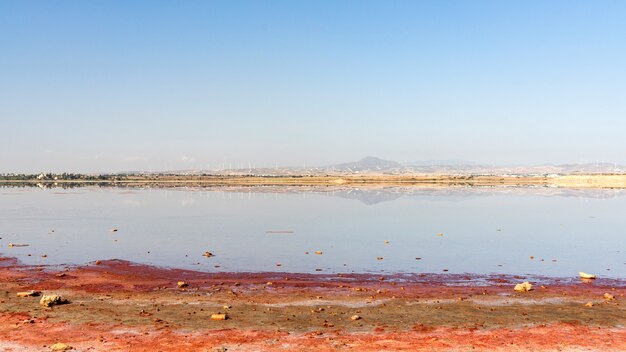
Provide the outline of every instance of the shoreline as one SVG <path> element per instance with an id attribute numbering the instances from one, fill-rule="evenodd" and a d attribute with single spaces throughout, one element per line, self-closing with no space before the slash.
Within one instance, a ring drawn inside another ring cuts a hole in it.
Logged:
<path id="1" fill-rule="evenodd" d="M 570 188 L 610 188 L 619 189 L 626 188 L 626 174 L 596 174 L 536 176 L 520 175 L 367 175 L 328 175 L 320 176 L 302 175 L 280 176 L 234 175 L 182 176 L 178 175 L 164 176 L 134 176 L 130 175 L 121 177 L 116 176 L 105 179 L 44 180 L 32 179 L 20 180 L 0 179 L 0 186 L 23 185 L 71 186 L 92 185 L 115 186 L 151 187 L 220 186 L 353 186 L 366 187 L 391 186 L 437 188 L 442 187 L 465 186 L 485 187 L 498 186 L 524 186 Z"/>
<path id="2" fill-rule="evenodd" d="M 625 301 L 626 289 L 621 280 L 571 281 L 536 284 L 534 290 L 526 293 L 515 293 L 513 286 L 527 278 L 514 276 L 490 276 L 477 281 L 478 276 L 437 274 L 402 278 L 392 275 L 358 274 L 210 273 L 157 267 L 116 260 L 100 261 L 89 265 L 55 268 L 25 265 L 13 258 L 1 258 L 0 263 L 0 292 L 4 292 L 0 309 L 0 347 L 8 351 L 48 351 L 51 344 L 62 342 L 81 350 L 110 351 L 167 349 L 172 351 L 225 349 L 238 351 L 301 350 L 447 350 L 451 349 L 504 350 L 555 350 L 560 348 L 602 350 L 622 350 L 626 348 L 626 312 Z M 18 298 L 15 293 L 30 290 L 59 294 L 71 303 L 47 308 L 39 306 L 39 297 Z M 229 319 L 221 321 L 211 320 L 211 314 L 226 313 Z M 449 285 L 451 276 L 463 285 Z M 604 299 L 605 292 L 611 294 L 615 299 Z M 184 281 L 185 286 L 178 288 L 178 281 Z"/>

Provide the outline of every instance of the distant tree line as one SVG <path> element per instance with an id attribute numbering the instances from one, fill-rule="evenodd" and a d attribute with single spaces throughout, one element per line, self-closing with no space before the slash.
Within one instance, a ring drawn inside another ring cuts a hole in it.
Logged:
<path id="1" fill-rule="evenodd" d="M 0 174 L 0 180 L 13 181 L 32 181 L 36 180 L 43 181 L 68 180 L 70 181 L 75 180 L 100 181 L 120 180 L 125 178 L 127 175 L 123 174 L 111 175 L 90 175 L 71 173 L 65 173 L 53 173 L 29 174 L 12 174 L 10 173 Z"/>

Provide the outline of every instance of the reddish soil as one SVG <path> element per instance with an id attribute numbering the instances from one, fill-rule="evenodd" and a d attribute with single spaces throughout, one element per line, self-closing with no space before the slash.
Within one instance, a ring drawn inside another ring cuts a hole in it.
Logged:
<path id="1" fill-rule="evenodd" d="M 48 351 L 54 343 L 61 342 L 83 351 L 266 351 L 339 350 L 375 351 L 412 350 L 487 350 L 492 351 L 529 350 L 575 350 L 626 351 L 626 310 L 623 306 L 626 283 L 620 280 L 594 280 L 586 282 L 575 280 L 536 279 L 534 291 L 517 294 L 512 287 L 523 278 L 499 276 L 475 277 L 459 275 L 395 275 L 385 276 L 342 274 L 332 275 L 260 273 L 207 273 L 159 268 L 118 261 L 105 261 L 88 266 L 63 268 L 26 266 L 9 257 L 0 260 L 0 351 Z M 68 304 L 45 308 L 39 304 L 40 297 L 17 297 L 17 291 L 38 290 L 45 294 L 58 294 L 69 300 Z M 213 313 L 227 313 L 228 320 L 211 320 Z M 183 281 L 188 285 L 179 289 L 177 281 Z M 605 299 L 604 293 L 610 293 L 615 299 Z M 361 319 L 351 320 L 357 314 Z"/>

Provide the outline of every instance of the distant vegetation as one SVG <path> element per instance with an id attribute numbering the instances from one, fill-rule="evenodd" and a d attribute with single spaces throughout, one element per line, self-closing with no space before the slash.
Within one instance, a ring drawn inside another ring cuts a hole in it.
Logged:
<path id="1" fill-rule="evenodd" d="M 35 180 L 46 181 L 67 180 L 71 181 L 74 180 L 97 181 L 110 180 L 120 179 L 126 176 L 124 175 L 91 175 L 68 173 L 62 173 L 58 174 L 50 173 L 40 174 L 0 174 L 0 180 L 13 181 L 20 181 Z"/>

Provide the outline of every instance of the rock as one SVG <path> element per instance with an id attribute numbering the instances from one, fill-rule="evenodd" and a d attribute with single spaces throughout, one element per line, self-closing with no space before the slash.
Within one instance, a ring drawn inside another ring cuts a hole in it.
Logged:
<path id="1" fill-rule="evenodd" d="M 324 253 L 321 251 L 315 251 L 314 253 L 318 255 L 322 255 Z"/>
<path id="2" fill-rule="evenodd" d="M 223 309 L 229 309 L 233 307 L 230 305 L 225 305 L 224 304 Z"/>
<path id="3" fill-rule="evenodd" d="M 211 317 L 212 320 L 227 320 L 228 318 L 228 316 L 226 314 L 222 313 L 218 313 L 216 314 L 212 314 Z"/>
<path id="4" fill-rule="evenodd" d="M 580 278 L 585 279 L 596 279 L 596 275 L 590 274 L 583 272 L 579 272 L 579 274 Z"/>
<path id="5" fill-rule="evenodd" d="M 589 302 L 585 304 L 585 307 L 593 307 L 594 305 L 594 303 L 593 302 Z"/>
<path id="6" fill-rule="evenodd" d="M 179 289 L 180 288 L 188 287 L 188 284 L 186 282 L 182 281 L 178 281 L 177 285 Z"/>
<path id="7" fill-rule="evenodd" d="M 40 301 L 40 305 L 44 306 L 45 307 L 50 307 L 54 305 L 66 304 L 68 301 L 60 296 L 60 295 L 53 294 L 51 295 L 43 295 Z"/>
<path id="8" fill-rule="evenodd" d="M 349 318 L 353 321 L 359 320 L 362 318 L 358 315 L 354 315 Z"/>
<path id="9" fill-rule="evenodd" d="M 515 285 L 514 290 L 518 292 L 528 292 L 532 290 L 533 290 L 532 284 L 528 282 L 525 282 Z"/>
<path id="10" fill-rule="evenodd" d="M 204 252 L 203 256 L 208 257 L 212 257 L 215 255 L 211 252 L 207 251 L 205 252 Z"/>
<path id="11" fill-rule="evenodd" d="M 439 233 L 438 232 L 437 236 L 441 237 L 445 235 L 443 233 Z"/>
<path id="12" fill-rule="evenodd" d="M 49 347 L 53 351 L 64 351 L 73 350 L 73 347 L 63 343 L 56 343 Z"/>
<path id="13" fill-rule="evenodd" d="M 18 292 L 17 295 L 19 297 L 33 297 L 38 296 L 42 293 L 39 291 L 32 290 L 30 291 Z"/>
<path id="14" fill-rule="evenodd" d="M 377 261 L 378 259 L 379 261 L 384 259 L 382 258 L 384 257 L 377 257 Z"/>
<path id="15" fill-rule="evenodd" d="M 615 298 L 612 294 L 608 293 L 604 293 L 603 298 L 604 296 L 604 299 L 608 301 L 610 300 L 614 300 Z"/>
<path id="16" fill-rule="evenodd" d="M 118 229 L 117 228 L 113 228 L 112 230 L 111 228 L 111 232 L 118 232 Z"/>

